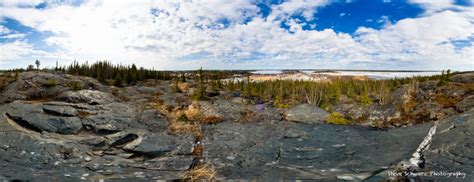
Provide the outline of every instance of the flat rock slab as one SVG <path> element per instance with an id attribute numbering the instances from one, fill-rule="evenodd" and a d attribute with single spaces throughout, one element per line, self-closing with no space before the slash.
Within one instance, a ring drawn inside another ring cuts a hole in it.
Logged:
<path id="1" fill-rule="evenodd" d="M 61 117 L 44 113 L 42 106 L 37 104 L 31 104 L 20 102 L 14 102 L 9 104 L 5 112 L 8 117 L 20 125 L 26 128 L 39 132 L 45 131 L 50 132 L 65 134 L 75 134 L 82 128 L 82 124 L 80 119 L 76 117 Z M 60 111 L 57 109 L 53 111 L 55 109 L 50 108 L 49 112 L 54 112 L 55 114 L 63 113 L 68 111 Z"/>
<path id="2" fill-rule="evenodd" d="M 424 177 L 432 180 L 449 181 L 474 181 L 474 109 L 446 119 L 441 122 L 440 123 L 437 129 L 437 133 L 433 137 L 430 149 L 425 155 L 426 161 L 426 166 L 430 169 L 427 171 L 432 171 L 440 173 L 443 172 L 447 173 L 450 172 L 454 173 L 458 172 L 466 174 L 464 176 L 454 177 L 442 176 Z"/>
<path id="3" fill-rule="evenodd" d="M 56 100 L 61 101 L 63 101 L 73 103 L 85 103 L 93 105 L 95 105 L 106 104 L 114 102 L 119 100 L 114 96 L 108 93 L 103 92 L 94 90 L 81 90 L 79 91 L 68 91 L 61 94 Z"/>
<path id="4" fill-rule="evenodd" d="M 166 155 L 173 154 L 190 154 L 192 150 L 193 137 L 189 136 L 182 136 L 172 135 L 165 133 L 153 133 L 145 135 L 141 138 L 137 139 L 139 141 L 135 145 L 127 146 L 124 148 L 130 151 L 139 155 L 143 155 L 144 157 L 153 158 Z"/>
<path id="5" fill-rule="evenodd" d="M 310 125 L 287 122 L 272 121 L 268 122 L 242 124 L 236 123 L 225 123 L 205 127 L 205 135 L 204 146 L 208 155 L 207 158 L 217 167 L 222 179 L 267 179 L 272 180 L 291 179 L 337 179 L 337 176 L 346 175 L 358 176 L 360 181 L 370 176 L 375 172 L 409 157 L 416 149 L 432 125 L 418 125 L 414 127 L 393 129 L 388 131 L 380 131 L 348 126 L 338 126 L 326 124 Z"/>

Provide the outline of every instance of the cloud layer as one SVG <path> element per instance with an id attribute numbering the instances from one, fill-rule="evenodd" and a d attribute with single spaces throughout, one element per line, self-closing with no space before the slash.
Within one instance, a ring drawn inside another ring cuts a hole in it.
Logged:
<path id="1" fill-rule="evenodd" d="M 143 66 L 165 69 L 193 69 L 201 67 L 212 69 L 294 68 L 312 68 L 399 69 L 453 69 L 474 70 L 474 48 L 472 44 L 474 37 L 474 11 L 472 7 L 457 6 L 449 2 L 413 1 L 426 9 L 421 17 L 404 19 L 393 23 L 388 22 L 382 29 L 359 27 L 354 34 L 338 33 L 331 29 L 317 30 L 307 30 L 302 28 L 307 22 L 293 17 L 298 15 L 309 21 L 316 17 L 318 8 L 330 5 L 329 1 L 299 0 L 290 1 L 275 5 L 269 5 L 270 13 L 264 17 L 262 10 L 252 1 L 198 1 L 181 0 L 128 1 L 106 0 L 104 1 L 86 1 L 78 6 L 68 3 L 50 3 L 44 8 L 35 8 L 40 2 L 33 1 L 20 4 L 4 1 L 0 5 L 0 17 L 13 19 L 36 31 L 50 33 L 42 41 L 45 45 L 57 48 L 52 50 L 43 50 L 28 43 L 23 32 L 15 32 L 4 26 L 0 26 L 0 39 L 11 39 L 0 44 L 0 66 L 8 67 L 18 61 L 37 59 L 44 60 L 51 65 L 58 59 L 62 64 L 75 59 L 92 61 L 108 59 L 118 63 L 136 63 Z M 455 41 L 468 43 L 459 45 Z"/>

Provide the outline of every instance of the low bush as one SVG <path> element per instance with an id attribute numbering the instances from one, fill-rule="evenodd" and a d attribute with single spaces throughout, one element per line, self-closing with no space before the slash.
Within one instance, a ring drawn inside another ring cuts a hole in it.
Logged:
<path id="1" fill-rule="evenodd" d="M 52 79 L 48 79 L 47 81 L 46 79 L 46 82 L 42 84 L 44 87 L 51 88 L 57 85 L 58 84 L 56 80 Z"/>
<path id="2" fill-rule="evenodd" d="M 340 125 L 346 125 L 351 123 L 351 121 L 344 118 L 344 116 L 338 112 L 334 112 L 330 114 L 326 119 L 326 123 Z"/>
<path id="3" fill-rule="evenodd" d="M 70 89 L 74 91 L 77 91 L 82 89 L 82 85 L 78 82 L 73 82 L 69 84 Z"/>
<path id="4" fill-rule="evenodd" d="M 445 95 L 439 94 L 437 95 L 436 96 L 434 100 L 438 103 L 444 107 L 454 107 L 456 103 L 460 101 L 463 98 L 452 98 Z"/>
<path id="5" fill-rule="evenodd" d="M 189 120 L 187 116 L 185 115 L 187 114 L 182 113 L 177 117 L 176 121 L 179 122 L 188 122 Z"/>

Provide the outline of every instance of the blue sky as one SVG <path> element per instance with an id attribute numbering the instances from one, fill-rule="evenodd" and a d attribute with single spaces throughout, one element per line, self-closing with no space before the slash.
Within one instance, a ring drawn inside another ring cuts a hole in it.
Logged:
<path id="1" fill-rule="evenodd" d="M 408 1 L 385 1 L 365 0 L 339 1 L 311 0 L 277 1 L 225 1 L 163 1 L 159 0 L 141 1 L 31 1 L 19 2 L 0 0 L 0 69 L 25 67 L 37 59 L 41 60 L 44 66 L 52 66 L 57 63 L 66 65 L 74 60 L 87 61 L 107 60 L 121 64 L 134 63 L 142 66 L 160 69 L 195 69 L 201 67 L 212 69 L 273 69 L 277 68 L 290 69 L 379 69 L 438 70 L 443 69 L 474 70 L 474 13 L 472 0 L 443 1 L 414 0 Z"/>

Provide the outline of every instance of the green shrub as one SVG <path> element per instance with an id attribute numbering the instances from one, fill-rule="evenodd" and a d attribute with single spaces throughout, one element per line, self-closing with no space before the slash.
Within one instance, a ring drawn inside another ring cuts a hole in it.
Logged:
<path id="1" fill-rule="evenodd" d="M 69 86 L 71 90 L 77 91 L 82 89 L 82 85 L 78 82 L 71 82 Z"/>
<path id="2" fill-rule="evenodd" d="M 46 79 L 46 82 L 42 84 L 44 86 L 48 88 L 50 88 L 56 86 L 58 84 L 56 80 L 52 79 L 48 79 L 47 81 Z"/>
<path id="3" fill-rule="evenodd" d="M 366 107 L 372 105 L 373 102 L 372 101 L 369 97 L 369 96 L 365 94 L 360 97 L 360 102 L 362 106 Z"/>
<path id="4" fill-rule="evenodd" d="M 290 105 L 282 101 L 282 99 L 278 96 L 277 96 L 273 104 L 274 107 L 279 108 L 289 108 L 290 106 Z"/>
<path id="5" fill-rule="evenodd" d="M 343 115 L 338 112 L 334 112 L 330 114 L 326 119 L 326 123 L 340 125 L 346 125 L 351 123 L 351 121 L 344 118 Z"/>
<path id="6" fill-rule="evenodd" d="M 123 80 L 121 76 L 117 75 L 114 81 L 114 86 L 118 87 L 122 87 L 123 85 Z"/>
<path id="7" fill-rule="evenodd" d="M 175 120 L 178 122 L 188 122 L 189 120 L 187 116 L 185 116 L 187 115 L 183 113 L 181 114 L 180 114 L 178 118 Z"/>

